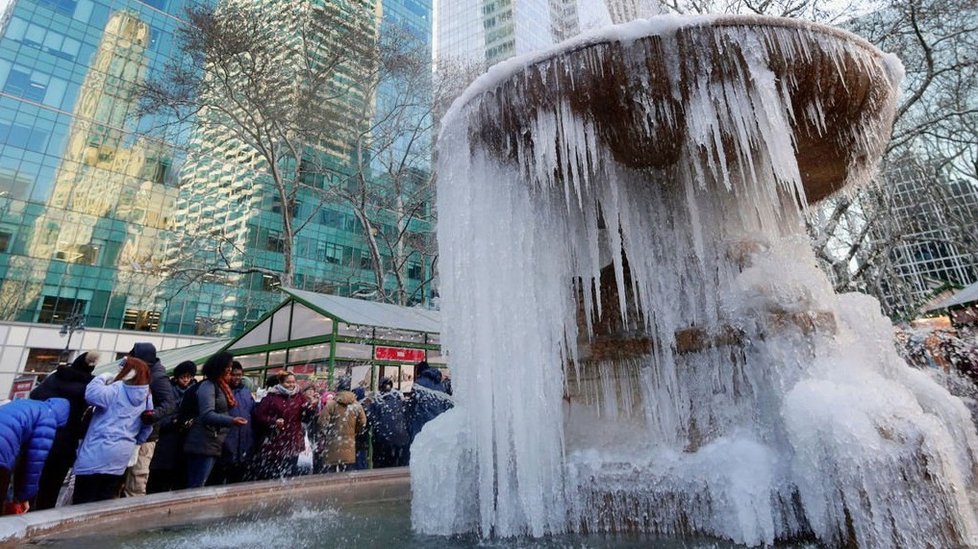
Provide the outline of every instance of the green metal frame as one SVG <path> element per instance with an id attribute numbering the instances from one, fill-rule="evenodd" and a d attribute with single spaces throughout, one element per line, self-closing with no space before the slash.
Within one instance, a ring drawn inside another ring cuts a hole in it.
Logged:
<path id="1" fill-rule="evenodd" d="M 281 304 L 267 312 L 251 325 L 257 326 L 268 320 L 269 324 L 267 343 L 234 350 L 235 355 L 247 355 L 264 354 L 264 365 L 246 369 L 250 371 L 266 371 L 271 367 L 269 363 L 270 352 L 286 350 L 284 364 L 289 365 L 290 350 L 301 347 L 329 343 L 329 354 L 327 358 L 327 383 L 332 387 L 335 377 L 336 360 L 360 362 L 371 366 L 371 383 L 376 376 L 378 367 L 401 366 L 401 362 L 337 356 L 337 343 L 350 343 L 374 347 L 381 346 L 390 346 L 438 351 L 442 348 L 439 344 L 429 343 L 430 332 L 414 332 L 423 335 L 424 343 L 376 338 L 376 326 L 350 323 L 320 308 L 305 300 L 286 291 L 287 297 Z M 294 308 L 295 302 L 333 321 L 330 335 L 314 336 L 291 341 L 293 331 Z M 288 340 L 271 343 L 275 322 L 274 315 L 287 306 L 290 307 L 287 334 Z M 371 328 L 371 337 L 360 337 L 339 335 L 339 323 Z M 228 342 L 219 352 L 226 351 L 251 332 L 246 329 L 242 334 Z M 399 330 L 412 332 L 403 328 Z"/>

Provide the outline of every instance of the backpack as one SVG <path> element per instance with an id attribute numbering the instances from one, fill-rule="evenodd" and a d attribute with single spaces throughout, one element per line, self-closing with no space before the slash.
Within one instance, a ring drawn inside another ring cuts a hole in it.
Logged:
<path id="1" fill-rule="evenodd" d="M 199 416 L 198 389 L 204 382 L 198 382 L 189 387 L 184 394 L 178 410 L 175 422 L 178 430 L 184 432 L 189 431 L 195 421 Z M 218 392 L 217 384 L 212 382 L 216 401 Z"/>
<path id="2" fill-rule="evenodd" d="M 175 422 L 177 430 L 182 431 L 189 431 L 195 421 L 199 415 L 199 405 L 197 396 L 197 392 L 202 382 L 194 384 L 185 391 L 176 416 Z"/>

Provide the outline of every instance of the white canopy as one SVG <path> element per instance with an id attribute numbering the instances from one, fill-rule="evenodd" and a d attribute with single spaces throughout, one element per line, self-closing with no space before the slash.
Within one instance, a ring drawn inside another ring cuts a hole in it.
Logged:
<path id="1" fill-rule="evenodd" d="M 416 307 L 407 307 L 293 289 L 283 289 L 286 293 L 320 311 L 328 314 L 348 324 L 352 324 L 429 333 L 439 333 L 441 329 L 440 312 Z"/>

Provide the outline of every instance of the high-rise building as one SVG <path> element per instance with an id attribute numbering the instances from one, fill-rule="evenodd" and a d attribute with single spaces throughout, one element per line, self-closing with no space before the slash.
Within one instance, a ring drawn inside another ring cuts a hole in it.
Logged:
<path id="1" fill-rule="evenodd" d="M 582 3 L 578 0 L 435 0 L 436 31 L 435 57 L 439 70 L 467 70 L 474 65 L 483 69 L 511 57 L 545 49 L 582 32 L 581 15 Z M 603 13 L 595 13 L 597 20 L 616 24 L 649 17 L 658 13 L 658 0 L 600 0 L 588 4 Z"/>
<path id="2" fill-rule="evenodd" d="M 200 113 L 190 133 L 188 158 L 179 175 L 179 194 L 173 216 L 174 236 L 166 254 L 167 270 L 175 275 L 160 289 L 172 295 L 164 320 L 164 330 L 183 331 L 188 320 L 193 319 L 195 333 L 224 334 L 238 330 L 276 304 L 279 298 L 273 291 L 279 280 L 271 273 L 257 270 L 282 271 L 285 242 L 282 198 L 270 175 L 268 159 L 241 135 L 255 129 L 252 125 L 227 123 L 228 110 L 214 108 Z M 260 11 L 262 20 L 275 25 L 277 31 L 264 38 L 274 43 L 269 49 L 281 51 L 282 74 L 303 74 L 296 64 L 308 62 L 311 71 L 329 74 L 330 82 L 348 82 L 341 97 L 318 105 L 317 117 L 328 122 L 312 139 L 319 142 L 295 139 L 320 178 L 326 171 L 342 178 L 356 144 L 352 137 L 367 129 L 373 109 L 375 87 L 368 80 L 376 77 L 373 67 L 363 65 L 359 56 L 340 53 L 356 46 L 373 47 L 378 42 L 382 4 L 377 0 L 340 0 L 273 1 L 255 5 L 246 0 L 230 0 L 226 3 Z M 295 234 L 292 257 L 296 276 L 292 283 L 301 288 L 349 295 L 366 272 L 361 265 L 362 245 L 356 223 L 347 223 L 348 210 L 323 203 L 323 198 L 298 183 L 303 165 L 292 162 L 277 166 L 283 179 L 298 187 L 297 203 L 292 212 L 293 222 L 304 227 Z M 192 292 L 175 292 L 187 279 L 194 279 Z M 300 60 L 287 58 L 304 47 L 312 50 Z M 275 92 L 245 105 L 265 108 L 262 98 L 270 101 Z M 204 100 L 211 107 L 224 96 Z M 317 83 L 298 81 L 294 85 L 308 87 Z M 208 276 L 207 269 L 212 268 L 221 276 Z M 234 134 L 229 125 L 245 130 Z M 330 226 L 342 218 L 342 227 Z"/>
<path id="3" fill-rule="evenodd" d="M 659 13 L 660 9 L 658 0 L 605 0 L 605 4 L 607 8 L 611 22 L 616 24 L 628 22 L 640 18 L 647 18 Z"/>
<path id="4" fill-rule="evenodd" d="M 155 331 L 159 328 L 158 277 L 153 274 L 168 236 L 169 216 L 177 195 L 174 167 L 182 161 L 182 151 L 171 143 L 142 137 L 133 131 L 132 114 L 138 102 L 137 87 L 171 55 L 181 2 L 167 0 L 106 2 L 101 0 L 12 0 L 0 16 L 0 324 L 0 390 L 6 395 L 6 383 L 17 371 L 49 369 L 64 357 L 64 349 L 97 348 L 113 353 L 127 350 L 135 337 L 152 341 L 162 348 L 193 342 L 199 338 L 156 335 L 124 336 L 128 331 Z M 79 336 L 59 335 L 58 328 L 70 322 L 90 328 Z"/>
<path id="5" fill-rule="evenodd" d="M 867 240 L 866 253 L 877 253 L 881 247 L 887 256 L 874 277 L 870 291 L 880 299 L 887 313 L 897 317 L 916 312 L 936 290 L 948 286 L 963 287 L 978 281 L 978 186 L 968 180 L 949 180 L 931 165 L 912 156 L 885 165 L 881 175 L 884 190 L 880 194 L 882 202 L 872 209 L 879 219 Z"/>
<path id="6" fill-rule="evenodd" d="M 191 123 L 166 125 L 161 117 L 135 117 L 141 83 L 160 77 L 169 59 L 178 57 L 175 36 L 185 12 L 183 0 L 11 0 L 0 16 L 0 397 L 6 394 L 6 383 L 17 371 L 49 369 L 70 350 L 92 347 L 122 353 L 136 340 L 154 341 L 160 349 L 204 340 L 203 336 L 234 334 L 280 300 L 273 277 L 245 270 L 252 266 L 269 273 L 281 268 L 281 203 L 267 190 L 265 167 L 240 143 Z M 364 251 L 363 231 L 349 208 L 303 193 L 297 206 L 312 218 L 296 237 L 295 287 L 348 295 L 356 293 L 373 272 Z M 378 41 L 387 22 L 405 24 L 430 45 L 431 11 L 429 0 L 309 0 L 302 2 L 276 2 L 296 10 L 344 9 L 343 17 L 367 24 L 369 40 Z M 213 234 L 218 227 L 229 246 L 226 260 L 243 273 L 189 285 L 171 268 L 174 259 L 202 253 L 194 238 Z M 367 109 L 340 108 L 331 114 L 337 125 L 367 124 L 358 113 L 372 113 L 377 89 L 356 96 L 359 75 L 353 64 L 336 75 L 353 83 L 347 103 Z M 307 153 L 335 161 L 339 178 L 350 144 L 337 136 L 310 145 Z M 418 256 L 405 269 L 410 288 L 418 289 L 430 265 Z M 86 332 L 69 340 L 57 331 L 72 318 L 87 325 Z M 284 39 L 294 35 L 302 17 L 282 22 L 275 32 Z M 328 29 L 305 29 L 322 38 L 321 49 L 350 45 L 330 43 Z M 397 224 L 382 216 L 375 221 L 380 234 L 397 232 Z M 408 170 L 410 178 L 424 180 L 430 167 Z M 411 228 L 421 232 L 428 229 L 411 220 Z M 380 174 L 371 184 L 385 184 Z"/>
<path id="7" fill-rule="evenodd" d="M 436 34 L 436 58 L 439 68 L 455 63 L 463 65 L 475 64 L 487 67 L 511 57 L 546 48 L 579 32 L 577 0 L 436 0 L 437 29 Z"/>

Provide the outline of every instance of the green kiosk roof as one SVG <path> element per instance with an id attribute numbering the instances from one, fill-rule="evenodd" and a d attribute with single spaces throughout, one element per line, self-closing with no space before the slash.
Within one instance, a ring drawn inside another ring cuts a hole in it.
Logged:
<path id="1" fill-rule="evenodd" d="M 239 337 L 162 351 L 157 354 L 168 370 L 185 360 L 193 360 L 199 365 L 218 352 L 229 349 L 249 369 L 327 361 L 330 373 L 337 360 L 362 364 L 391 364 L 417 361 L 419 355 L 436 364 L 445 364 L 440 352 L 440 315 L 438 311 L 368 301 L 293 289 L 281 289 L 287 296 L 280 304 L 253 323 Z M 99 366 L 98 371 L 108 371 L 115 363 Z"/>

